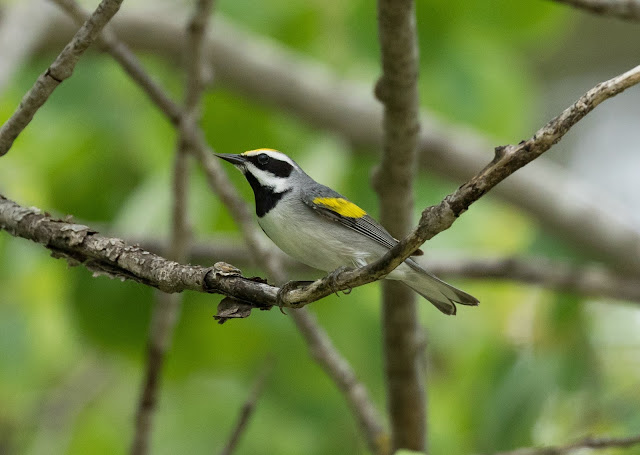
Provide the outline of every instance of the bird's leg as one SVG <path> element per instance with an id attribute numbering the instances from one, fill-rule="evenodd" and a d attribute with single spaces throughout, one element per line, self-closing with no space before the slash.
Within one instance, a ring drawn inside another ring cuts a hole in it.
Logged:
<path id="1" fill-rule="evenodd" d="M 342 266 L 329 273 L 327 276 L 330 282 L 329 285 L 330 289 L 339 297 L 339 289 L 337 289 L 337 280 L 340 274 L 348 270 L 351 270 L 351 268 L 346 266 Z M 350 288 L 347 290 L 343 290 L 343 294 L 348 294 L 353 290 Z"/>

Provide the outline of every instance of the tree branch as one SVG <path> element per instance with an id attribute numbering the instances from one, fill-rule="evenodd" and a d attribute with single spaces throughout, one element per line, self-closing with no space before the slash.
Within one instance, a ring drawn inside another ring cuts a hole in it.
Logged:
<path id="1" fill-rule="evenodd" d="M 118 10 L 123 0 L 102 0 L 92 15 L 76 33 L 73 38 L 44 73 L 40 75 L 32 87 L 23 98 L 19 106 L 10 118 L 0 127 L 0 157 L 7 153 L 18 136 L 30 122 L 37 111 L 46 101 L 60 83 L 71 76 L 78 60 L 95 39 L 102 29 Z"/>
<path id="2" fill-rule="evenodd" d="M 417 85 L 419 68 L 415 8 L 413 0 L 377 0 L 378 30 L 381 52 L 382 74 L 376 85 L 375 94 L 384 106 L 383 125 L 383 149 L 381 162 L 372 181 L 380 199 L 380 221 L 393 236 L 402 237 L 411 229 L 414 204 L 413 187 L 417 147 L 420 129 L 418 91 Z M 416 297 L 413 291 L 399 282 L 388 281 L 383 283 L 382 318 L 384 359 L 388 408 L 392 432 L 392 447 L 394 451 L 400 448 L 424 451 L 426 447 L 426 401 L 423 354 L 423 336 L 417 315 Z"/>
<path id="3" fill-rule="evenodd" d="M 635 21 L 640 20 L 640 0 L 554 0 L 555 2 L 562 3 L 600 15 L 616 17 L 622 19 Z"/>
<path id="4" fill-rule="evenodd" d="M 632 447 L 636 445 L 640 445 L 640 435 L 617 438 L 597 438 L 589 437 L 568 445 L 562 446 L 556 446 L 536 448 L 522 448 L 511 451 L 501 452 L 494 455 L 564 455 L 580 449 L 588 449 L 625 448 Z"/>
<path id="5" fill-rule="evenodd" d="M 382 112 L 379 104 L 371 98 L 369 86 L 341 79 L 325 66 L 265 39 L 237 29 L 219 17 L 206 45 L 207 56 L 215 67 L 216 80 L 247 96 L 285 109 L 315 126 L 337 132 L 361 150 L 380 147 L 382 139 L 381 127 Z M 532 163 L 526 173 L 517 173 L 494 189 L 493 194 L 517 206 L 536 218 L 541 226 L 560 236 L 573 246 L 628 271 L 640 270 L 640 258 L 628 254 L 628 245 L 640 243 L 640 231 L 622 214 L 625 207 L 577 179 L 552 162 L 548 160 Z M 444 123 L 422 110 L 419 165 L 424 169 L 444 175 L 455 181 L 466 180 L 485 165 L 491 141 L 467 128 Z M 182 32 L 174 17 L 151 15 L 134 15 L 123 12 L 113 21 L 118 33 L 125 41 L 142 50 L 149 50 L 175 60 L 181 56 L 180 39 Z M 67 38 L 70 24 L 54 16 L 45 45 L 49 48 Z M 166 105 L 167 115 L 171 116 L 170 107 Z"/>

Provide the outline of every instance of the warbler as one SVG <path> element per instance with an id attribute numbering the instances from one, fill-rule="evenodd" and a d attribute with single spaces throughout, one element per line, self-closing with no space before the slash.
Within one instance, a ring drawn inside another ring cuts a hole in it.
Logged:
<path id="1" fill-rule="evenodd" d="M 326 272 L 331 272 L 342 267 L 361 267 L 378 259 L 399 242 L 386 229 L 359 207 L 337 192 L 317 182 L 304 172 L 297 163 L 283 153 L 270 149 L 258 149 L 239 154 L 215 154 L 220 158 L 231 163 L 244 174 L 254 192 L 256 213 L 259 225 L 268 237 L 283 251 L 302 263 Z M 428 300 L 442 312 L 449 315 L 456 314 L 456 303 L 467 305 L 478 305 L 479 301 L 472 296 L 444 282 L 426 271 L 412 256 L 389 274 L 386 279 L 399 280 Z M 419 249 L 414 255 L 423 254 Z"/>

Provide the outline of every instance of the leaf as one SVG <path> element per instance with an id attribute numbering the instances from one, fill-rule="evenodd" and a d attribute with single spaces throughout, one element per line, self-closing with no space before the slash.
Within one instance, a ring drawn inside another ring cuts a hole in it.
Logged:
<path id="1" fill-rule="evenodd" d="M 217 314 L 213 317 L 220 324 L 224 324 L 227 320 L 237 318 L 247 318 L 250 314 L 253 307 L 250 305 L 230 297 L 224 297 L 218 305 Z"/>

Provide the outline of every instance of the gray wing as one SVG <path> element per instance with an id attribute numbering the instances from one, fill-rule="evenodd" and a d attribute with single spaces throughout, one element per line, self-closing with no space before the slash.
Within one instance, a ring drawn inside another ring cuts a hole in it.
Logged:
<path id="1" fill-rule="evenodd" d="M 318 184 L 312 188 L 301 191 L 301 198 L 303 202 L 321 216 L 330 219 L 366 236 L 367 237 L 390 249 L 398 243 L 398 240 L 391 236 L 386 229 L 364 211 L 343 196 L 327 187 Z M 413 255 L 421 255 L 423 251 L 417 250 Z"/>

